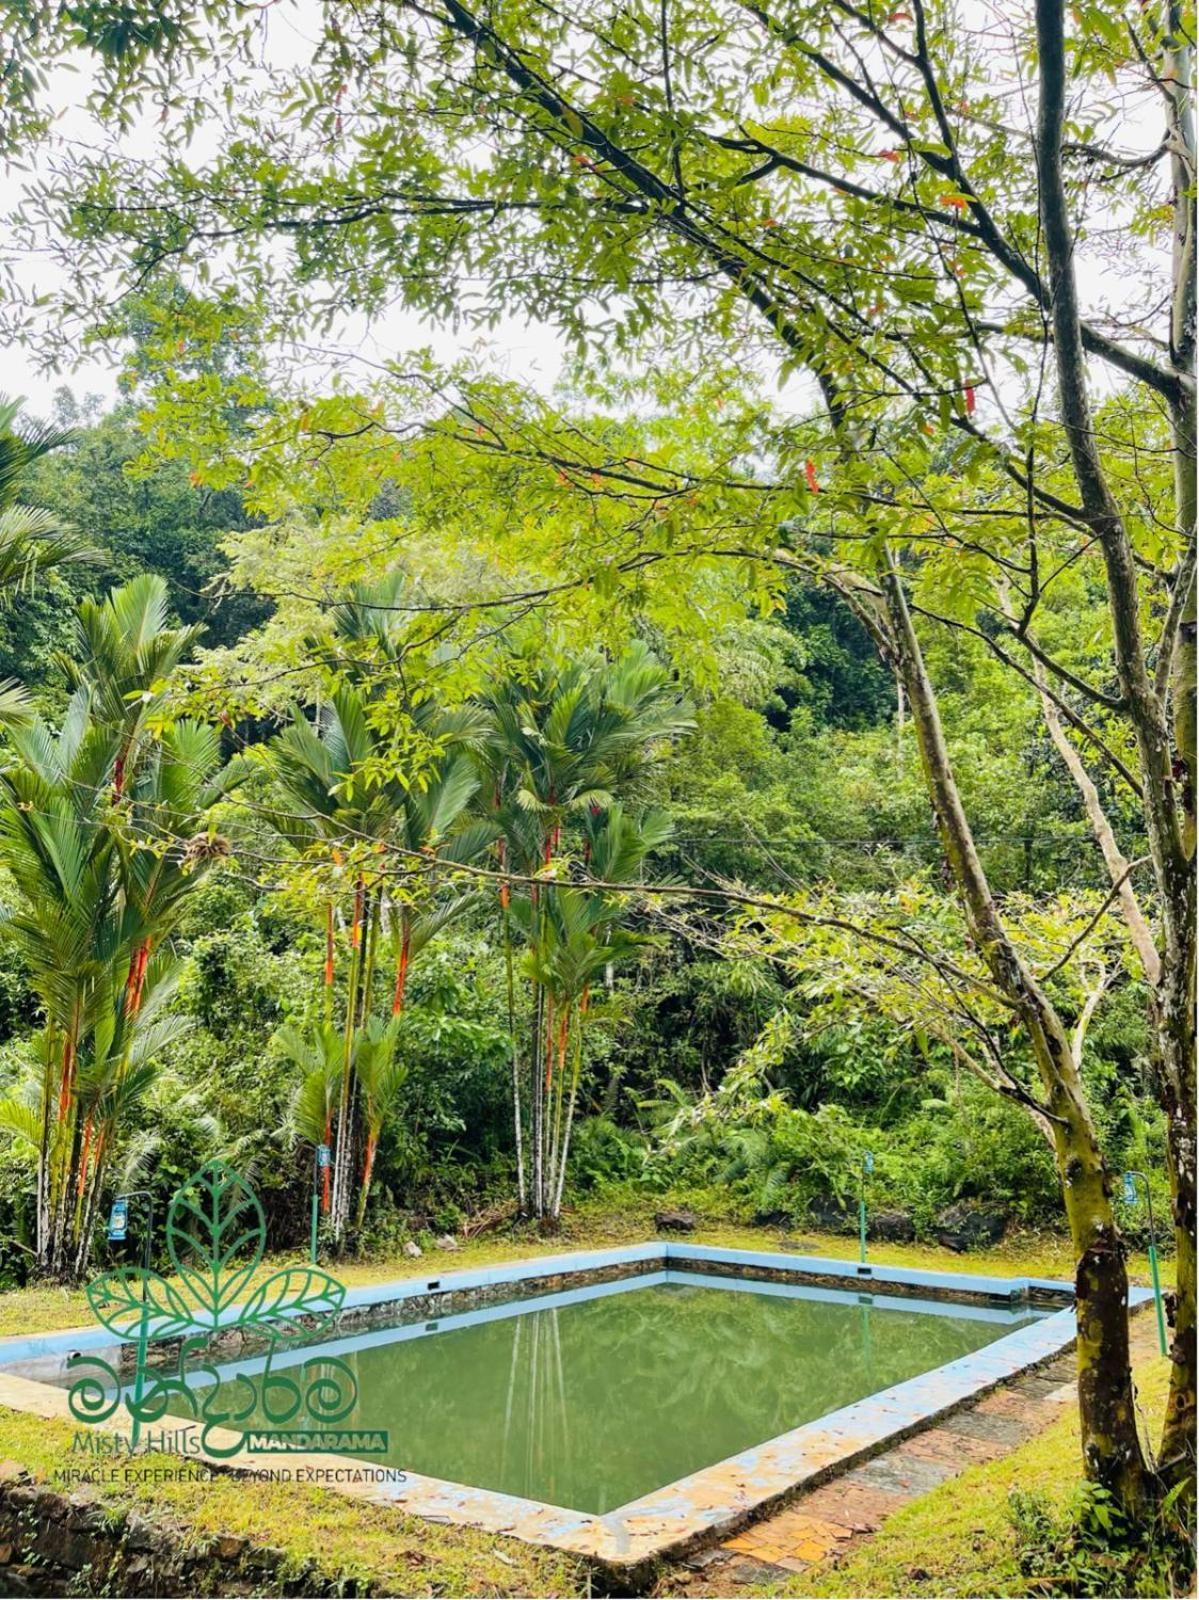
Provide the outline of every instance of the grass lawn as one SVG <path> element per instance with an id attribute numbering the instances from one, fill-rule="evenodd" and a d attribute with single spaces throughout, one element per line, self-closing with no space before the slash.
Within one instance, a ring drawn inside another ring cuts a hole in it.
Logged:
<path id="1" fill-rule="evenodd" d="M 403 1515 L 397 1510 L 353 1501 L 333 1491 L 285 1483 L 245 1482 L 233 1475 L 155 1483 L 154 1469 L 178 1469 L 179 1458 L 149 1453 L 137 1462 L 144 1479 L 101 1487 L 102 1502 L 116 1510 L 136 1510 L 154 1519 L 167 1518 L 197 1543 L 215 1534 L 234 1535 L 281 1550 L 298 1566 L 311 1559 L 330 1577 L 371 1583 L 381 1594 L 489 1596 L 572 1596 L 584 1592 L 587 1574 L 570 1557 L 515 1541 Z M 89 1459 L 71 1455 L 73 1427 L 0 1407 L 0 1458 L 15 1461 L 39 1478 L 51 1480 L 57 1468 L 80 1465 Z"/>
<path id="2" fill-rule="evenodd" d="M 103 1487 L 105 1502 L 167 1516 L 197 1538 L 218 1532 L 239 1535 L 282 1549 L 297 1562 L 314 1558 L 327 1573 L 370 1581 L 383 1593 L 574 1595 L 587 1591 L 586 1574 L 565 1556 L 349 1500 L 331 1491 L 239 1481 L 233 1478 Z M 1079 1453 L 1067 1422 L 1002 1461 L 971 1472 L 897 1515 L 844 1569 L 799 1579 L 785 1592 L 797 1595 L 1021 1593 L 1005 1512 L 1007 1490 L 1015 1484 L 1066 1491 Z M 419 1264 L 404 1256 L 340 1267 L 338 1276 L 351 1285 L 654 1237 L 651 1204 L 618 1214 L 582 1208 L 568 1215 L 558 1236 L 544 1240 L 531 1231 L 511 1230 L 466 1243 L 458 1252 L 427 1250 Z M 931 1245 L 879 1245 L 870 1249 L 875 1262 L 983 1273 L 1070 1277 L 1069 1246 L 1055 1237 L 1023 1236 L 986 1251 L 961 1256 Z M 69 1460 L 72 1428 L 0 1408 L 0 1455 L 45 1478 Z M 0 1335 L 85 1326 L 92 1321 L 83 1292 L 39 1288 L 0 1295 Z M 853 1256 L 855 1240 L 829 1234 L 780 1235 L 777 1229 L 704 1221 L 690 1237 L 696 1242 L 762 1249 L 786 1246 L 832 1257 Z M 1158 1416 L 1166 1363 L 1154 1360 L 1139 1372 L 1149 1416 Z M 289 1257 L 263 1263 L 262 1276 L 279 1268 Z M 1133 1261 L 1134 1275 L 1147 1281 L 1144 1258 Z M 146 1457 L 147 1466 L 169 1459 Z"/>

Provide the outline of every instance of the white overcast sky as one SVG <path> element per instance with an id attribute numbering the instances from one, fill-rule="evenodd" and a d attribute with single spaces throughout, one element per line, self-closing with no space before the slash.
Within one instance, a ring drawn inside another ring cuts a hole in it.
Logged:
<path id="1" fill-rule="evenodd" d="M 482 338 L 475 329 L 454 330 L 426 322 L 398 307 L 366 324 L 361 320 L 338 331 L 336 345 L 374 360 L 394 358 L 396 353 L 430 346 L 438 359 L 445 362 L 465 353 L 487 351 L 488 364 L 547 392 L 555 385 L 564 363 L 564 347 L 554 328 L 507 318 Z M 87 359 L 71 371 L 43 372 L 33 352 L 18 345 L 7 348 L 0 363 L 0 394 L 25 397 L 32 415 L 49 413 L 55 392 L 65 384 L 81 397 L 91 392 L 110 402 L 117 396 L 115 368 L 103 361 Z M 54 130 L 61 138 L 87 140 L 94 127 L 84 107 L 90 80 L 87 60 L 81 56 L 71 69 L 54 73 L 48 92 L 49 102 L 62 109 Z M 292 6 L 275 8 L 269 15 L 271 57 L 284 67 L 307 59 L 316 32 L 311 23 L 319 8 L 313 0 L 297 0 Z M 43 257 L 36 263 L 19 263 L 20 278 L 44 291 L 51 288 L 59 275 Z M 0 173 L 0 217 L 16 204 L 29 173 Z M 152 141 L 157 130 L 151 120 L 144 131 Z M 195 148 L 203 151 L 202 138 Z"/>
<path id="2" fill-rule="evenodd" d="M 555 385 L 564 364 L 564 347 L 554 328 L 509 318 L 483 336 L 476 330 L 433 325 L 398 307 L 366 324 L 362 319 L 337 331 L 336 347 L 375 360 L 393 359 L 398 353 L 428 346 L 442 362 L 465 353 L 486 354 L 486 364 L 548 392 Z M 55 390 L 66 384 L 80 397 L 94 393 L 109 403 L 117 394 L 114 368 L 93 358 L 70 370 L 45 373 L 31 351 L 16 345 L 4 351 L 0 369 L 0 394 L 26 396 L 29 411 L 36 415 L 49 412 Z M 269 57 L 282 68 L 307 59 L 315 32 L 316 0 L 295 0 L 291 6 L 271 9 Z M 55 72 L 48 91 L 51 102 L 63 109 L 55 127 L 60 137 L 87 142 L 94 137 L 94 126 L 84 107 L 89 81 L 86 59 L 81 59 L 76 69 Z M 1078 258 L 1084 299 L 1119 300 L 1144 291 L 1129 283 L 1112 283 L 1099 262 L 1086 260 L 1085 253 Z M 1122 124 L 1120 142 L 1150 148 L 1158 137 L 1160 114 L 1151 100 Z M 54 267 L 43 258 L 17 264 L 21 278 L 43 290 L 54 288 Z M 16 202 L 28 174 L 0 174 L 0 217 Z M 780 398 L 806 410 L 810 387 L 803 378 L 789 380 Z M 965 0 L 966 9 L 995 17 L 995 0 Z M 152 119 L 134 140 L 153 142 L 157 131 Z M 202 137 L 195 152 L 204 155 Z"/>

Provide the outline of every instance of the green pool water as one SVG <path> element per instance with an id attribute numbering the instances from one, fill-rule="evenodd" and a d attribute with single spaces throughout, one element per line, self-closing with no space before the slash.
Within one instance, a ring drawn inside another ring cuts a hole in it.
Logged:
<path id="1" fill-rule="evenodd" d="M 387 1430 L 390 1449 L 370 1461 L 593 1513 L 603 1513 L 826 1413 L 984 1346 L 1038 1315 L 989 1319 L 940 1306 L 935 1314 L 905 1303 L 867 1304 L 848 1294 L 836 1303 L 789 1294 L 668 1281 L 460 1326 L 355 1347 L 354 1339 L 322 1347 L 350 1364 L 358 1385 L 358 1403 L 339 1428 Z M 259 1415 L 237 1426 L 272 1426 Z M 287 1426 L 305 1426 L 302 1414 Z"/>

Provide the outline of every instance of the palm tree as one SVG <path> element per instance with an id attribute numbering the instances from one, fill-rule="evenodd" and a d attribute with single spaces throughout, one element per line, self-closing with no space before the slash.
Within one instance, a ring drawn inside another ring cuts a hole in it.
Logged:
<path id="1" fill-rule="evenodd" d="M 341 1072 L 342 1046 L 341 1036 L 330 1020 L 310 1019 L 304 1026 L 288 1021 L 275 1033 L 274 1041 L 281 1054 L 297 1068 L 299 1074 L 289 1109 L 286 1132 L 316 1148 L 321 1145 L 331 1148 Z M 326 1164 L 321 1171 L 322 1186 L 321 1209 L 327 1215 L 331 1207 L 330 1169 Z"/>
<path id="2" fill-rule="evenodd" d="M 202 637 L 203 626 L 170 627 L 167 583 L 160 575 L 145 573 L 114 590 L 102 600 L 85 599 L 78 608 L 75 651 L 58 659 L 71 685 L 89 689 L 96 720 L 114 733 L 118 741 L 112 780 L 113 800 L 122 799 L 129 771 L 138 765 L 143 740 L 154 740 L 153 723 L 162 706 L 162 687 Z"/>
<path id="3" fill-rule="evenodd" d="M 40 1269 L 62 1277 L 84 1270 L 107 1159 L 118 1127 L 146 1091 L 150 1054 L 169 1043 L 174 1027 L 158 1015 L 172 961 L 162 946 L 178 921 L 187 892 L 229 847 L 208 825 L 212 807 L 241 773 L 237 765 L 221 768 L 218 737 L 190 721 L 162 725 L 163 683 L 195 638 L 194 630 L 168 627 L 163 579 L 141 577 L 101 602 L 86 601 L 80 608 L 80 659 L 70 663 L 74 691 L 58 732 L 36 717 L 12 730 L 7 764 L 0 771 L 0 854 L 16 882 L 21 902 L 9 925 L 25 960 L 45 1018 L 38 1141 L 37 1256 Z"/>
<path id="4" fill-rule="evenodd" d="M 568 1157 L 581 1075 L 584 1030 L 595 1018 L 590 999 L 596 979 L 610 980 L 613 970 L 638 956 L 654 939 L 621 926 L 628 913 L 623 895 L 580 884 L 553 884 L 547 888 L 540 909 L 527 897 L 513 901 L 514 917 L 529 942 L 523 967 L 543 997 L 543 1028 L 538 1032 L 541 1058 L 536 1075 L 541 1116 L 536 1128 L 533 1169 L 542 1179 L 533 1196 L 535 1214 L 556 1221 L 561 1211 Z M 661 813 L 650 813 L 638 823 L 617 802 L 606 813 L 588 818 L 587 836 L 592 874 L 599 883 L 633 883 L 648 853 L 666 843 L 672 832 L 670 821 Z"/>
<path id="5" fill-rule="evenodd" d="M 351 681 L 342 681 L 312 720 L 299 712 L 271 747 L 273 772 L 280 803 L 269 815 L 274 826 L 301 857 L 348 866 L 343 894 L 349 945 L 341 1041 L 341 1068 L 334 1123 L 334 1157 L 330 1225 L 335 1243 L 341 1245 L 350 1219 L 353 1173 L 360 1170 L 358 1214 L 363 1215 L 382 1120 L 371 1134 L 371 1110 L 359 1069 L 358 1032 L 370 1028 L 376 972 L 385 939 L 392 944 L 391 1018 L 401 1017 L 410 964 L 428 941 L 471 903 L 471 895 L 439 896 L 437 873 L 443 864 L 469 861 L 494 839 L 493 825 L 467 814 L 479 784 L 477 771 L 460 746 L 476 737 L 484 725 L 476 710 L 445 711 L 428 699 L 410 708 L 410 717 L 423 751 L 419 770 L 410 781 L 387 775 L 388 744 L 373 725 L 370 692 Z M 324 1019 L 333 1024 L 338 908 L 334 888 L 325 903 Z M 365 629 L 361 608 L 349 610 L 345 626 L 356 639 Z M 361 1137 L 355 1123 L 360 1109 L 368 1119 Z M 392 1101 L 377 1099 L 387 1113 Z M 361 1143 L 362 1166 L 354 1159 Z"/>
<path id="6" fill-rule="evenodd" d="M 93 722 L 89 691 L 80 688 L 71 699 L 61 730 L 55 735 L 40 718 L 11 730 L 11 759 L 0 777 L 0 854 L 14 879 L 20 902 L 8 926 L 27 968 L 45 1018 L 46 1063 L 42 1077 L 37 1188 L 37 1259 L 43 1270 L 61 1267 L 67 1167 L 71 1160 L 72 1108 L 80 1051 L 96 1020 L 99 987 L 106 971 L 128 942 L 126 920 L 113 867 L 114 840 L 104 823 L 99 799 L 111 771 L 117 745 L 111 733 Z"/>
<path id="7" fill-rule="evenodd" d="M 592 892 L 558 886 L 552 868 L 567 825 L 577 829 L 581 871 L 596 877 L 595 851 L 602 848 L 608 881 L 625 882 L 662 835 L 658 818 L 637 829 L 616 798 L 631 793 L 658 751 L 693 725 L 690 709 L 646 646 L 636 644 L 615 664 L 596 653 L 563 664 L 533 650 L 513 659 L 496 688 L 484 700 L 491 726 L 483 751 L 491 816 L 500 830 L 497 852 L 501 869 L 529 886 L 514 899 L 510 882 L 502 882 L 499 895 L 507 969 L 518 1202 L 539 1217 L 557 1218 L 578 1081 L 566 1090 L 565 1056 L 572 1027 L 578 1056 L 589 978 L 579 977 L 593 959 L 606 968 L 627 951 L 614 935 L 614 906 Z M 528 946 L 524 969 L 532 988 L 532 1024 L 525 1068 L 521 1062 L 516 1026 L 512 925 L 515 918 Z"/>
<path id="8" fill-rule="evenodd" d="M 400 1023 L 397 1013 L 385 1022 L 372 1017 L 359 1035 L 355 1059 L 355 1069 L 362 1097 L 365 1145 L 362 1182 L 360 1186 L 356 1221 L 360 1229 L 364 1220 L 380 1135 L 385 1122 L 397 1109 L 401 1090 L 407 1077 L 407 1066 L 397 1058 L 396 1051 Z"/>
<path id="9" fill-rule="evenodd" d="M 193 1027 L 192 1018 L 169 1010 L 178 983 L 179 962 L 165 950 L 141 966 L 136 1005 L 131 1005 L 128 983 L 117 968 L 109 966 L 86 1051 L 80 1061 L 76 1086 L 77 1116 L 81 1125 L 80 1150 L 66 1204 L 73 1204 L 74 1276 L 78 1279 L 85 1271 L 105 1176 L 121 1131 L 134 1119 L 159 1077 L 159 1063 L 165 1050 Z"/>

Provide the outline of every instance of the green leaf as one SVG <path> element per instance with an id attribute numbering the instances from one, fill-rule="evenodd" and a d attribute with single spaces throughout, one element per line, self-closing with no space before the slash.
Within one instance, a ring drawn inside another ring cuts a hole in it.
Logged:
<path id="1" fill-rule="evenodd" d="M 257 1324 L 266 1324 L 273 1337 L 310 1334 L 324 1327 L 343 1307 L 346 1291 L 344 1285 L 320 1269 L 296 1266 L 285 1269 L 273 1275 L 258 1286 L 242 1309 L 240 1320 L 242 1326 L 251 1329 Z"/>
<path id="2" fill-rule="evenodd" d="M 122 1339 L 138 1337 L 144 1312 L 148 1338 L 155 1339 L 178 1336 L 197 1326 L 184 1296 L 157 1273 L 134 1267 L 124 1267 L 115 1271 L 103 1274 L 88 1285 L 86 1293 L 93 1312 L 99 1322 Z"/>
<path id="3" fill-rule="evenodd" d="M 222 1311 L 235 1302 L 246 1286 L 263 1255 L 265 1243 L 265 1223 L 258 1199 L 246 1181 L 223 1163 L 214 1160 L 200 1169 L 175 1194 L 168 1214 L 167 1239 L 169 1257 L 211 1326 L 219 1326 Z M 250 1251 L 249 1262 L 235 1266 L 235 1257 Z"/>

